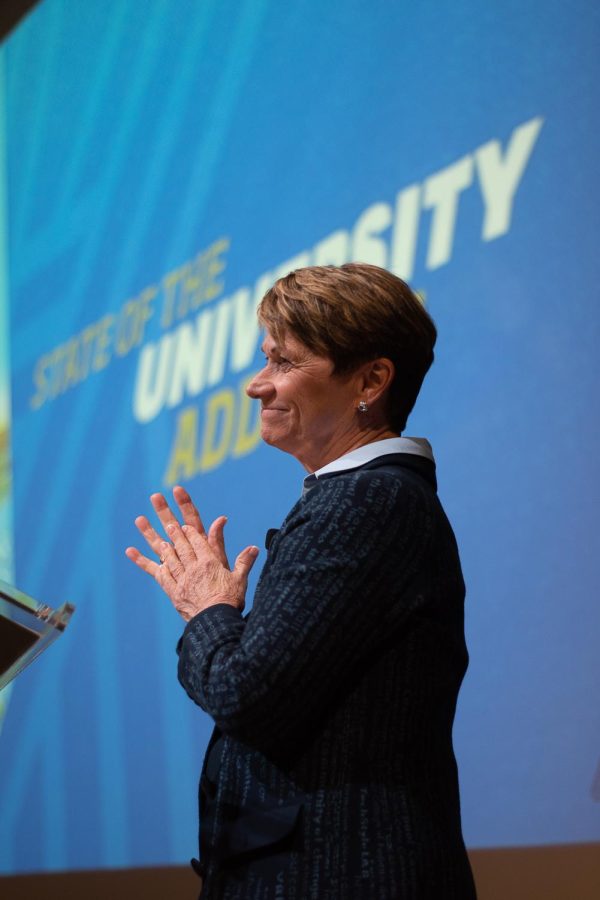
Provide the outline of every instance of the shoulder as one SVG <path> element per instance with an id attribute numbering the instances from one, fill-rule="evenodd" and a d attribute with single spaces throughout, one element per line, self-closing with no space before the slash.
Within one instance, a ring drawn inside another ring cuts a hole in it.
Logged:
<path id="1" fill-rule="evenodd" d="M 428 507 L 436 502 L 436 493 L 433 487 L 421 476 L 408 468 L 396 465 L 381 465 L 375 468 L 363 467 L 320 478 L 307 499 L 309 505 L 329 507 L 338 503 L 377 510 L 393 510 L 417 503 Z"/>
<path id="2" fill-rule="evenodd" d="M 280 538 L 302 535 L 322 546 L 331 541 L 338 548 L 347 543 L 352 544 L 357 540 L 363 540 L 366 532 L 374 539 L 383 533 L 390 535 L 412 529 L 416 532 L 422 532 L 431 517 L 436 498 L 435 492 L 424 479 L 407 469 L 382 466 L 377 468 L 358 468 L 320 478 L 307 495 L 290 511 L 279 533 Z"/>

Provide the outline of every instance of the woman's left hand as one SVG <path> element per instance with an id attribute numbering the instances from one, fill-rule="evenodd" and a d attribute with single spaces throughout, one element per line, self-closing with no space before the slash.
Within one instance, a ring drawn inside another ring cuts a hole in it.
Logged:
<path id="1" fill-rule="evenodd" d="M 162 494 L 151 495 L 151 502 L 170 540 L 166 541 L 157 533 L 145 516 L 136 517 L 135 524 L 150 547 L 159 558 L 161 563 L 156 563 L 131 546 L 124 551 L 129 559 L 154 578 L 165 592 L 177 610 L 186 621 L 210 606 L 224 602 L 240 610 L 244 608 L 248 575 L 258 555 L 258 548 L 249 546 L 239 554 L 231 570 L 225 550 L 223 530 L 227 520 L 224 516 L 217 518 L 206 533 L 198 512 L 186 490 L 178 486 L 172 491 L 184 522 L 182 527 Z"/>

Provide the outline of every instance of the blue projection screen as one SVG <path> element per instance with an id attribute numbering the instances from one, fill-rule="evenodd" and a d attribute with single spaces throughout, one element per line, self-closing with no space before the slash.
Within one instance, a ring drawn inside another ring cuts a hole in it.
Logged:
<path id="1" fill-rule="evenodd" d="M 471 662 L 458 707 L 454 741 L 460 766 L 465 839 L 473 847 L 600 841 L 600 708 L 598 702 L 598 375 L 600 6 L 587 1 L 422 2 L 226 0 L 108 0 L 104 3 L 43 0 L 2 47 L 2 151 L 6 161 L 0 213 L 9 226 L 0 282 L 1 434 L 10 434 L 12 469 L 4 437 L 0 505 L 4 570 L 22 590 L 51 605 L 72 601 L 78 608 L 66 634 L 3 695 L 0 710 L 0 872 L 184 863 L 196 852 L 196 784 L 211 724 L 177 684 L 175 646 L 183 624 L 159 590 L 126 560 L 122 549 L 137 541 L 133 517 L 149 510 L 148 494 L 185 483 L 208 521 L 224 512 L 232 555 L 279 524 L 297 496 L 304 473 L 294 460 L 260 443 L 256 411 L 243 387 L 261 362 L 254 309 L 267 285 L 295 266 L 362 260 L 388 267 L 421 291 L 440 331 L 437 357 L 407 431 L 430 438 L 437 456 L 440 494 L 457 533 L 467 582 L 467 631 Z"/>

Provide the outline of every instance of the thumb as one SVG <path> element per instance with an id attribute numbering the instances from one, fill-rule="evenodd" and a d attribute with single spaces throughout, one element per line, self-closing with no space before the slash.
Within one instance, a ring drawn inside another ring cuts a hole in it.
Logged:
<path id="1" fill-rule="evenodd" d="M 249 546 L 242 551 L 237 557 L 235 563 L 233 571 L 235 575 L 237 575 L 245 590 L 249 573 L 253 566 L 259 554 L 259 548 L 255 546 Z"/>

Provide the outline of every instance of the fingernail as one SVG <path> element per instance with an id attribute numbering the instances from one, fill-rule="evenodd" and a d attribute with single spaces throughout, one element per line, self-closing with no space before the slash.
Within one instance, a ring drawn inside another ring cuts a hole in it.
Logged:
<path id="1" fill-rule="evenodd" d="M 174 523 L 170 523 L 166 526 L 166 530 L 170 533 L 174 531 L 176 526 L 175 525 Z"/>

